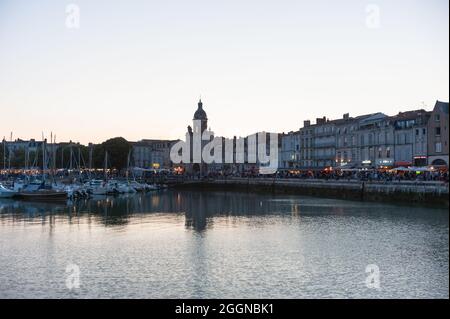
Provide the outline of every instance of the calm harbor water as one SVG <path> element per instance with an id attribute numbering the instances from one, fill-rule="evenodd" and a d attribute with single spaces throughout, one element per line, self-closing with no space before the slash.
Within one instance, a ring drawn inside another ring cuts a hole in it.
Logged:
<path id="1" fill-rule="evenodd" d="M 98 198 L 65 204 L 29 203 L 0 199 L 0 298 L 360 298 L 449 298 L 449 214 L 447 209 L 400 206 L 381 203 L 369 203 L 295 196 L 250 194 L 243 193 L 168 191 L 141 195 L 112 198 Z M 366 265 L 375 264 L 379 267 L 380 289 L 367 288 L 366 282 Z M 69 289 L 67 280 L 74 272 L 65 272 L 68 265 L 79 267 L 80 288 Z"/>

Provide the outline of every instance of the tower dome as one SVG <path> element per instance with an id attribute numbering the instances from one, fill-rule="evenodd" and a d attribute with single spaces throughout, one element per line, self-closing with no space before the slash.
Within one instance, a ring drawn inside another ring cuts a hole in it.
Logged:
<path id="1" fill-rule="evenodd" d="M 205 111 L 203 109 L 203 105 L 201 99 L 200 99 L 198 103 L 198 108 L 194 114 L 194 120 L 207 120 L 207 115 Z"/>

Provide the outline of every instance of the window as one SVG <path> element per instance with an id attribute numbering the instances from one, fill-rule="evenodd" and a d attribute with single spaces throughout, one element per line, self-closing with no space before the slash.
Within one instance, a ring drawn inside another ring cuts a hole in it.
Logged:
<path id="1" fill-rule="evenodd" d="M 440 121 L 440 115 L 439 114 L 435 114 L 435 121 L 438 122 Z"/>
<path id="2" fill-rule="evenodd" d="M 424 136 L 426 134 L 426 130 L 427 129 L 423 128 L 423 132 L 422 132 Z"/>
<path id="3" fill-rule="evenodd" d="M 419 133 L 419 129 L 416 129 L 416 134 L 418 137 Z"/>
<path id="4" fill-rule="evenodd" d="M 442 144 L 441 142 L 437 142 L 435 145 L 435 151 L 438 153 L 442 152 Z"/>
<path id="5" fill-rule="evenodd" d="M 379 148 L 378 151 L 378 158 L 382 158 L 382 148 Z"/>
<path id="6" fill-rule="evenodd" d="M 436 127 L 435 130 L 435 134 L 436 136 L 440 136 L 441 134 L 441 128 L 440 127 Z"/>
<path id="7" fill-rule="evenodd" d="M 387 147 L 386 152 L 386 157 L 389 158 L 391 157 L 391 152 L 390 147 Z"/>

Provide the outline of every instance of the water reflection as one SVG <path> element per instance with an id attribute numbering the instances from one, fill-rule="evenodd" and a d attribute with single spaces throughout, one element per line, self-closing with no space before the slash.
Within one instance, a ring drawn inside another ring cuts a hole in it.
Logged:
<path id="1" fill-rule="evenodd" d="M 237 193 L 214 193 L 165 191 L 141 195 L 133 195 L 114 197 L 95 197 L 91 199 L 64 203 L 27 202 L 10 200 L 0 200 L 0 223 L 39 222 L 52 225 L 57 221 L 64 221 L 68 223 L 78 222 L 81 217 L 88 223 L 94 222 L 109 226 L 116 226 L 127 225 L 132 218 L 144 214 L 162 213 L 179 214 L 184 215 L 186 228 L 202 231 L 213 225 L 212 217 L 220 215 L 228 216 L 261 215 L 279 212 L 280 205 L 276 201 L 268 202 L 267 197 L 259 196 L 247 196 Z M 299 209 L 297 203 L 292 211 L 296 214 Z M 290 211 L 286 206 L 285 212 Z"/>
<path id="2" fill-rule="evenodd" d="M 0 224 L 13 224 L 25 222 L 47 224 L 54 226 L 56 222 L 70 223 L 95 223 L 109 227 L 115 227 L 126 226 L 137 217 L 160 213 L 184 216 L 185 222 L 185 227 L 200 232 L 214 226 L 214 217 L 234 217 L 227 220 L 231 225 L 239 223 L 238 217 L 244 217 L 273 215 L 290 216 L 298 219 L 302 216 L 338 216 L 351 215 L 364 216 L 370 218 L 391 214 L 393 218 L 411 217 L 424 218 L 423 210 L 427 210 L 437 212 L 439 216 L 445 219 L 445 210 L 403 206 L 395 206 L 387 204 L 356 202 L 293 196 L 278 197 L 269 195 L 230 192 L 174 191 L 168 191 L 137 195 L 127 195 L 116 197 L 96 197 L 86 200 L 69 201 L 65 203 L 26 202 L 11 200 L 0 200 Z"/>
<path id="3" fill-rule="evenodd" d="M 448 210 L 296 196 L 255 194 L 232 192 L 198 192 L 169 190 L 141 195 L 93 199 L 60 204 L 23 202 L 0 199 L 0 297 L 115 298 L 347 298 L 448 297 Z M 83 271 L 82 289 L 75 293 L 65 287 L 65 270 L 68 263 L 76 263 Z M 375 262 L 383 272 L 382 291 L 369 290 L 365 285 L 366 266 Z"/>

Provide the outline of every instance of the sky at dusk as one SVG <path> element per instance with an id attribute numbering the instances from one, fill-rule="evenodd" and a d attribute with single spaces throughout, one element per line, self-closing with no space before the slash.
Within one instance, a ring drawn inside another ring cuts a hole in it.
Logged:
<path id="1" fill-rule="evenodd" d="M 380 111 L 392 115 L 400 111 L 426 107 L 431 110 L 436 100 L 449 101 L 449 5 L 447 0 L 311 1 L 221 0 L 116 1 L 82 0 L 67 1 L 49 0 L 0 0 L 0 138 L 14 132 L 14 138 L 40 138 L 43 130 L 48 137 L 52 131 L 60 141 L 100 142 L 111 137 L 122 136 L 131 141 L 147 138 L 183 138 L 201 95 L 212 131 L 221 136 L 243 136 L 259 131 L 286 132 L 300 129 L 304 120 L 325 116 L 335 119 L 348 112 L 352 116 Z M 66 6 L 72 2 L 80 9 L 79 28 L 67 27 Z M 373 4 L 380 12 L 373 25 L 373 8 Z"/>

